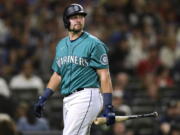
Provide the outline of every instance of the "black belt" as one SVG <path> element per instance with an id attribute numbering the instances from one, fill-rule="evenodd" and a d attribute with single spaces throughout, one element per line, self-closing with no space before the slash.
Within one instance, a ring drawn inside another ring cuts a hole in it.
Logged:
<path id="1" fill-rule="evenodd" d="M 83 88 L 79 88 L 69 93 L 64 95 L 66 97 L 74 93 L 85 89 Z"/>

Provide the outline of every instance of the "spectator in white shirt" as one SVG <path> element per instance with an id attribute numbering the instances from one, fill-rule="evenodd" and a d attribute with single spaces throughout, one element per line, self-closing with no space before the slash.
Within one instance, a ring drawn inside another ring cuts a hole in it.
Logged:
<path id="1" fill-rule="evenodd" d="M 8 86 L 6 82 L 3 78 L 0 78 L 0 95 L 1 95 L 8 98 L 10 97 L 10 92 Z"/>
<path id="2" fill-rule="evenodd" d="M 163 62 L 165 66 L 171 69 L 175 65 L 175 61 L 179 59 L 180 59 L 180 48 L 178 45 L 177 47 L 177 42 L 175 38 L 173 38 L 167 37 L 166 45 L 162 47 L 162 48 L 160 52 L 160 58 L 162 62 Z"/>
<path id="3" fill-rule="evenodd" d="M 32 61 L 27 61 L 23 64 L 22 68 L 22 72 L 13 77 L 10 82 L 10 88 L 13 89 L 36 89 L 38 90 L 38 94 L 41 94 L 43 91 L 44 86 L 43 82 L 41 78 L 33 74 L 34 70 L 33 72 L 33 66 L 31 62 Z"/>

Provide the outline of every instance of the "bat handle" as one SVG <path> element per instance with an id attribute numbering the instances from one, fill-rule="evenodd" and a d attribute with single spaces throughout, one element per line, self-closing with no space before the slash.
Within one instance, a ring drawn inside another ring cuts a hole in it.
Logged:
<path id="1" fill-rule="evenodd" d="M 95 121 L 94 119 L 94 124 L 96 125 L 105 124 L 107 121 L 108 120 L 104 117 L 98 117 L 98 119 L 97 117 Z"/>
<path id="2" fill-rule="evenodd" d="M 107 122 L 107 118 L 105 117 L 99 117 L 95 119 L 97 120 L 93 121 L 95 122 L 93 123 L 97 125 L 104 124 Z M 116 122 L 122 122 L 129 119 L 129 116 L 116 116 L 115 119 Z"/>

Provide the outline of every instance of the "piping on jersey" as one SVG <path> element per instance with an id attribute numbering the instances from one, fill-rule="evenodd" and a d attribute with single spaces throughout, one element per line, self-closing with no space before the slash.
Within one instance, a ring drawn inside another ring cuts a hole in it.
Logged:
<path id="1" fill-rule="evenodd" d="M 69 82 L 71 82 L 71 68 L 69 72 Z M 69 48 L 68 45 L 66 43 L 68 54 L 69 55 Z M 70 92 L 70 85 L 69 86 L 68 92 Z M 66 68 L 68 68 L 68 66 L 66 65 Z M 71 83 L 70 83 L 71 84 Z"/>
<path id="2" fill-rule="evenodd" d="M 74 45 L 70 47 L 70 52 L 69 49 L 69 47 L 66 39 L 66 45 L 68 50 L 68 54 L 69 56 L 69 51 L 71 55 L 72 53 L 73 55 L 73 52 L 76 46 L 79 45 L 80 45 L 80 43 L 84 41 L 88 36 L 87 36 L 78 44 Z M 69 79 L 70 81 L 69 88 L 68 92 L 70 92 L 71 88 L 70 90 L 71 86 L 71 80 L 72 82 L 71 78 L 72 68 L 72 64 L 71 62 L 71 66 L 69 74 Z"/>
<path id="3" fill-rule="evenodd" d="M 71 90 L 72 77 L 72 62 L 70 65 L 70 79 L 69 90 Z M 72 48 L 70 46 L 70 54 L 74 53 L 72 52 Z"/>

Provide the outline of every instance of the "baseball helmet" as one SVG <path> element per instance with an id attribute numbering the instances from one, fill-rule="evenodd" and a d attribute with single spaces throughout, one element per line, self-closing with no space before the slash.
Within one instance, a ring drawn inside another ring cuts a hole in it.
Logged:
<path id="1" fill-rule="evenodd" d="M 70 25 L 69 18 L 70 17 L 78 14 L 82 14 L 80 15 L 86 16 L 87 14 L 84 10 L 84 9 L 81 5 L 77 4 L 73 4 L 69 5 L 69 6 L 65 8 L 63 15 L 63 20 L 65 28 L 69 28 Z"/>

